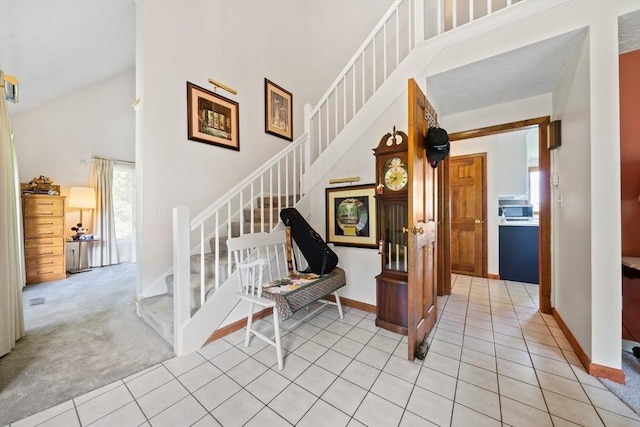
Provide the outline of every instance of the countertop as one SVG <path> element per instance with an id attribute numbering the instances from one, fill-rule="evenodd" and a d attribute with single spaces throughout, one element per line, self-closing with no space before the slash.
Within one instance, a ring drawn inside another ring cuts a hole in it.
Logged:
<path id="1" fill-rule="evenodd" d="M 504 222 L 503 223 L 501 219 L 499 219 L 499 226 L 529 226 L 538 227 L 539 225 L 539 221 L 537 220 L 528 220 L 508 221 Z"/>

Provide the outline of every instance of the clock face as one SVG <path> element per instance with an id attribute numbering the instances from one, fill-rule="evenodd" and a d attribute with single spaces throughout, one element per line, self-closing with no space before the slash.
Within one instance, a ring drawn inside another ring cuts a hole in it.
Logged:
<path id="1" fill-rule="evenodd" d="M 408 173 L 400 157 L 394 157 L 387 161 L 385 165 L 384 182 L 385 185 L 389 190 L 396 191 L 402 190 L 408 183 Z"/>

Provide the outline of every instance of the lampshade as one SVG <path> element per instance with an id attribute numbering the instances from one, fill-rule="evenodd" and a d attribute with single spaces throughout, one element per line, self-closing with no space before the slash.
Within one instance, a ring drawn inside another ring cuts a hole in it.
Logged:
<path id="1" fill-rule="evenodd" d="M 90 209 L 95 209 L 96 205 L 96 197 L 94 188 L 86 187 L 71 187 L 70 189 L 68 206 L 71 208 Z"/>

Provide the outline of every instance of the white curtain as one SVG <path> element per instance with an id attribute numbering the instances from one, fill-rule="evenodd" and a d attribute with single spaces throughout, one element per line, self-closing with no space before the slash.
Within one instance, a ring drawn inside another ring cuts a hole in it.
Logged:
<path id="1" fill-rule="evenodd" d="M 135 262 L 136 258 L 136 250 L 135 200 L 135 163 L 114 160 L 113 197 L 115 217 L 116 233 L 118 245 L 118 254 L 120 262 Z"/>
<path id="2" fill-rule="evenodd" d="M 113 161 L 106 159 L 93 159 L 90 182 L 90 186 L 95 187 L 96 197 L 96 208 L 94 212 L 93 227 L 94 233 L 98 236 L 99 240 L 93 244 L 91 263 L 91 267 L 97 267 L 106 266 L 119 263 L 115 228 L 113 202 L 112 186 L 113 180 Z"/>
<path id="3" fill-rule="evenodd" d="M 23 252 L 19 182 L 17 166 L 17 161 L 7 109 L 4 86 L 4 73 L 0 70 L 0 132 L 0 356 L 9 353 L 15 346 L 15 342 L 25 334 L 24 326 L 22 292 L 25 282 L 25 273 Z"/>

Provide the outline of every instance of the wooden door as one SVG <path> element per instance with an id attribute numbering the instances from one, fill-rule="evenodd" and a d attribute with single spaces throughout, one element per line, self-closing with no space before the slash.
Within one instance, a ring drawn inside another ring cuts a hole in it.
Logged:
<path id="1" fill-rule="evenodd" d="M 427 99 L 413 78 L 408 81 L 408 163 L 409 176 L 408 199 L 408 255 L 409 260 L 408 277 L 408 359 L 415 360 L 415 350 L 436 323 L 437 315 L 436 304 L 437 300 L 435 279 L 436 275 L 435 263 L 436 259 L 436 210 L 437 180 L 435 170 L 428 165 L 423 141 L 428 129 L 427 118 Z"/>
<path id="2" fill-rule="evenodd" d="M 486 218 L 486 154 L 475 154 L 465 156 L 451 157 L 450 162 L 450 173 L 449 177 L 451 208 L 451 268 L 453 273 L 482 277 L 486 277 L 487 271 Z"/>

